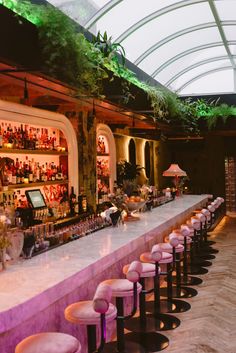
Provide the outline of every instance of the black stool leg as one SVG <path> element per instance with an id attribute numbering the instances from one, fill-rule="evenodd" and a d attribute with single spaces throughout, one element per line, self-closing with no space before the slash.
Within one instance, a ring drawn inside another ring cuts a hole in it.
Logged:
<path id="1" fill-rule="evenodd" d="M 197 231 L 195 229 L 194 231 L 194 235 L 192 238 L 192 243 L 190 253 L 190 265 L 188 269 L 188 274 L 193 275 L 198 275 L 205 274 L 209 271 L 207 269 L 202 266 L 206 266 L 206 267 L 211 265 L 211 262 L 207 261 L 202 260 L 204 259 L 199 258 L 199 253 L 200 249 L 199 244 L 199 235 Z"/>
<path id="2" fill-rule="evenodd" d="M 92 353 L 95 352 L 97 347 L 96 346 L 96 325 L 87 325 L 87 332 L 88 348 L 88 353 Z"/>
<path id="3" fill-rule="evenodd" d="M 118 297 L 116 298 L 117 316 L 117 348 L 118 352 L 123 352 L 125 349 L 125 344 L 124 325 L 124 311 L 123 302 L 123 298 Z"/>
<path id="4" fill-rule="evenodd" d="M 181 280 L 181 285 L 198 285 L 202 283 L 202 279 L 198 278 L 199 277 L 188 276 L 188 264 L 187 247 L 187 239 L 188 238 L 184 237 L 184 249 L 183 260 L 183 264 L 182 271 L 183 269 L 183 274 L 180 274 L 181 277 L 180 282 Z M 175 277 L 174 282 L 175 283 L 176 283 L 177 279 Z"/>
<path id="5" fill-rule="evenodd" d="M 187 287 L 181 285 L 181 274 L 180 259 L 179 254 L 176 254 L 175 247 L 173 247 L 173 261 L 174 267 L 176 271 L 176 286 L 172 288 L 172 294 L 173 298 L 190 298 L 197 295 L 198 292 L 195 289 Z M 160 289 L 160 293 L 162 296 L 166 296 L 167 294 L 167 288 L 162 288 Z"/>
<path id="6" fill-rule="evenodd" d="M 168 313 L 178 313 L 185 312 L 189 310 L 190 310 L 191 306 L 189 303 L 183 300 L 174 299 L 172 295 L 173 284 L 173 280 L 172 271 L 173 273 L 172 263 L 167 263 L 167 269 L 166 273 L 162 271 L 161 275 L 166 275 L 167 285 L 166 294 L 167 298 L 161 298 L 160 301 L 160 309 L 159 313 L 163 314 Z M 153 306 L 154 306 L 153 302 L 148 301 L 146 304 L 147 308 L 147 311 L 151 313 L 153 310 Z M 160 291 L 162 290 L 161 288 Z M 162 294 L 164 297 L 163 293 Z"/>

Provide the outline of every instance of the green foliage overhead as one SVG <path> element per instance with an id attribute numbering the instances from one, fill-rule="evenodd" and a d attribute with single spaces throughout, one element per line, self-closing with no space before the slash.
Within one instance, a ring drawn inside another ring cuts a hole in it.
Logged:
<path id="1" fill-rule="evenodd" d="M 168 90 L 158 86 L 153 87 L 146 83 L 139 80 L 136 75 L 125 66 L 125 52 L 123 47 L 118 43 L 113 43 L 112 38 L 108 36 L 106 32 L 102 35 L 99 31 L 92 44 L 86 40 L 83 34 L 78 32 L 73 21 L 56 8 L 50 5 L 37 5 L 33 4 L 28 0 L 0 0 L 0 3 L 31 22 L 38 27 L 42 58 L 43 65 L 42 70 L 56 78 L 72 86 L 77 88 L 79 94 L 83 93 L 95 96 L 103 97 L 102 87 L 103 79 L 108 77 L 107 69 L 113 74 L 111 78 L 109 74 L 110 82 L 116 77 L 121 78 L 122 88 L 121 86 L 122 93 L 125 97 L 124 103 L 128 103 L 129 99 L 135 99 L 130 90 L 130 84 L 134 85 L 145 91 L 153 109 L 153 120 L 158 123 L 163 123 L 177 126 L 188 134 L 199 134 L 198 123 L 200 119 L 205 119 L 209 128 L 213 128 L 219 119 L 224 122 L 231 116 L 236 116 L 236 107 L 231 107 L 225 104 L 219 105 L 217 101 L 209 103 L 202 99 L 195 101 L 190 99 L 182 100 L 174 93 Z"/>

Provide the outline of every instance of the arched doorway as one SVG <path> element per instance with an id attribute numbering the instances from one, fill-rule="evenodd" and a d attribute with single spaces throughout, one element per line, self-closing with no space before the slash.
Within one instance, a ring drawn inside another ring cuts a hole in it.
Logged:
<path id="1" fill-rule="evenodd" d="M 151 171 L 150 154 L 150 145 L 148 141 L 146 141 L 144 149 L 145 164 L 145 168 L 146 176 L 149 180 L 150 178 Z"/>
<path id="2" fill-rule="evenodd" d="M 136 148 L 135 143 L 133 139 L 130 139 L 129 144 L 129 161 L 132 165 L 136 165 Z"/>

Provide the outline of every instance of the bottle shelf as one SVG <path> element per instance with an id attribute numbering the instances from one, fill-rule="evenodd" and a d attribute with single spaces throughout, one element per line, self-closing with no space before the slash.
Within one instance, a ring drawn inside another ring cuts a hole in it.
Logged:
<path id="1" fill-rule="evenodd" d="M 46 181 L 42 182 L 30 183 L 22 184 L 8 185 L 8 190 L 24 188 L 38 187 L 46 185 L 63 184 L 68 184 L 68 179 L 64 180 Z"/>
<path id="2" fill-rule="evenodd" d="M 41 150 L 37 149 L 33 150 L 23 149 L 18 149 L 4 148 L 0 148 L 0 153 L 18 154 L 30 154 L 47 155 L 58 155 L 67 156 L 68 154 L 68 152 L 67 151 L 63 152 L 65 151 L 47 150 Z"/>
<path id="3" fill-rule="evenodd" d="M 104 156 L 108 157 L 110 155 L 107 153 L 97 153 L 97 157 L 104 157 Z"/>

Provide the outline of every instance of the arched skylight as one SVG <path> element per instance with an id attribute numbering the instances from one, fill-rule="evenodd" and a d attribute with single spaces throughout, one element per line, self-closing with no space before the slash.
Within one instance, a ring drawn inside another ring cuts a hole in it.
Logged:
<path id="1" fill-rule="evenodd" d="M 181 94 L 198 94 L 211 93 L 236 92 L 236 0 L 149 0 L 145 1 L 137 0 L 48 0 L 94 34 L 106 31 L 114 40 L 124 46 L 127 58 L 148 74 L 164 85 Z"/>

